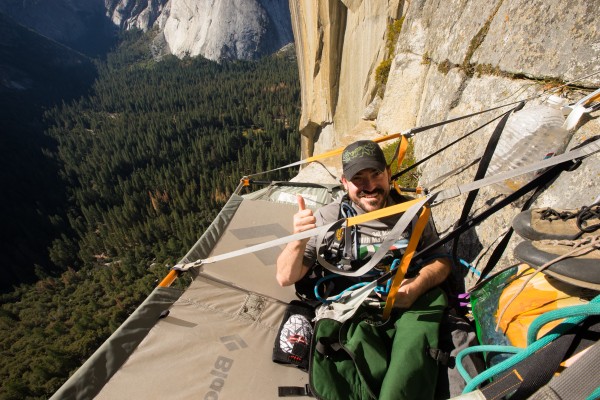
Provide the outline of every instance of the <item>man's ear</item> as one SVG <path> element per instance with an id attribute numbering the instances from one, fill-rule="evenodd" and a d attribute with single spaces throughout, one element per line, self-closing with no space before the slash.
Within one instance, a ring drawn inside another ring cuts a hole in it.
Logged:
<path id="1" fill-rule="evenodd" d="M 345 190 L 346 190 L 347 192 L 348 188 L 347 186 L 348 182 L 345 176 L 343 175 L 342 174 L 341 181 L 343 185 Z"/>

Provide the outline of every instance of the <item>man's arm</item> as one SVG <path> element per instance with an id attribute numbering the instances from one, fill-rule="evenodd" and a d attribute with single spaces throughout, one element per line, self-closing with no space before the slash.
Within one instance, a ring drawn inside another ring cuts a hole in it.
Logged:
<path id="1" fill-rule="evenodd" d="M 439 285 L 444 282 L 451 272 L 451 267 L 450 260 L 446 258 L 441 258 L 434 260 L 422 268 L 416 277 L 404 280 L 401 285 L 396 296 L 394 307 L 403 308 L 408 308 L 423 294 L 434 287 Z"/>
<path id="2" fill-rule="evenodd" d="M 293 284 L 300 280 L 308 272 L 309 267 L 303 264 L 303 256 L 306 245 L 306 241 L 297 241 L 288 243 L 280 255 L 277 260 L 277 266 L 276 279 L 281 286 L 288 286 Z"/>
<path id="3" fill-rule="evenodd" d="M 303 264 L 304 251 L 309 238 L 288 243 L 278 258 L 276 265 L 277 269 L 276 274 L 276 279 L 281 286 L 288 286 L 293 284 L 300 280 L 308 271 L 310 267 Z M 298 195 L 297 197 L 299 208 L 298 212 L 293 216 L 293 234 L 316 228 L 316 220 L 311 209 L 306 209 L 304 200 L 302 196 Z"/>

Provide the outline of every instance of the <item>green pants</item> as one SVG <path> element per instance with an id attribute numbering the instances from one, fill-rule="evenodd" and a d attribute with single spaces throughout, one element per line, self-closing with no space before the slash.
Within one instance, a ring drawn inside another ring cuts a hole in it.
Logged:
<path id="1" fill-rule="evenodd" d="M 394 309 L 388 321 L 381 321 L 380 317 L 382 310 L 362 306 L 351 319 L 343 323 L 330 319 L 319 320 L 316 324 L 309 370 L 311 390 L 319 398 L 328 400 L 343 399 L 432 399 L 434 396 L 438 373 L 438 366 L 435 360 L 429 356 L 428 348 L 438 348 L 438 339 L 439 327 L 447 302 L 445 295 L 438 287 L 421 296 L 409 310 Z"/>

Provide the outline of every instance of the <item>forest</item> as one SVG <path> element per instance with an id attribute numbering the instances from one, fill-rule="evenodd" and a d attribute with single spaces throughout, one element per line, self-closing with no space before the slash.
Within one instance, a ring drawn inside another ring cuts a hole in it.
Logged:
<path id="1" fill-rule="evenodd" d="M 300 156 L 298 125 L 300 110 L 300 94 L 296 61 L 290 53 L 278 54 L 253 62 L 238 61 L 219 64 L 199 57 L 180 59 L 168 56 L 158 61 L 150 57 L 148 37 L 138 32 L 127 34 L 122 43 L 103 60 L 96 60 L 97 76 L 87 94 L 45 109 L 43 116 L 43 139 L 39 140 L 43 161 L 35 164 L 52 167 L 35 169 L 31 173 L 41 175 L 30 179 L 46 183 L 29 189 L 37 199 L 27 203 L 36 216 L 30 220 L 18 219 L 23 231 L 47 238 L 48 247 L 18 250 L 23 254 L 30 252 L 42 253 L 47 262 L 30 266 L 35 272 L 35 283 L 17 283 L 0 295 L 0 399 L 46 398 L 52 395 L 60 386 L 145 298 L 173 264 L 184 255 L 210 223 L 245 174 L 266 170 L 298 160 Z M 287 179 L 298 171 L 290 170 L 265 175 L 270 180 Z M 43 207 L 48 198 L 53 207 Z M 31 183 L 19 181 L 23 188 Z"/>

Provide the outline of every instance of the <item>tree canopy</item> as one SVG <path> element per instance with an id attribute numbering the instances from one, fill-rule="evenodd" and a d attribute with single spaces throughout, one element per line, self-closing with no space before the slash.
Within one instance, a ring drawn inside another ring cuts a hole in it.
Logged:
<path id="1" fill-rule="evenodd" d="M 58 176 L 41 196 L 52 196 L 52 190 L 65 196 L 60 208 L 49 214 L 39 211 L 58 234 L 46 251 L 52 265 L 39 267 L 38 276 L 43 277 L 34 284 L 24 284 L 1 296 L 0 319 L 0 399 L 46 398 L 56 390 L 143 300 L 174 263 L 185 254 L 210 223 L 244 175 L 273 168 L 300 159 L 298 126 L 300 96 L 296 61 L 283 56 L 272 56 L 253 62 L 228 62 L 220 64 L 200 58 L 165 57 L 159 63 L 149 59 L 146 38 L 140 34 L 131 34 L 129 38 L 104 61 L 98 63 L 99 74 L 89 94 L 47 110 L 44 116 L 47 134 L 43 154 L 58 168 Z M 295 170 L 267 174 L 268 179 L 287 179 Z"/>

